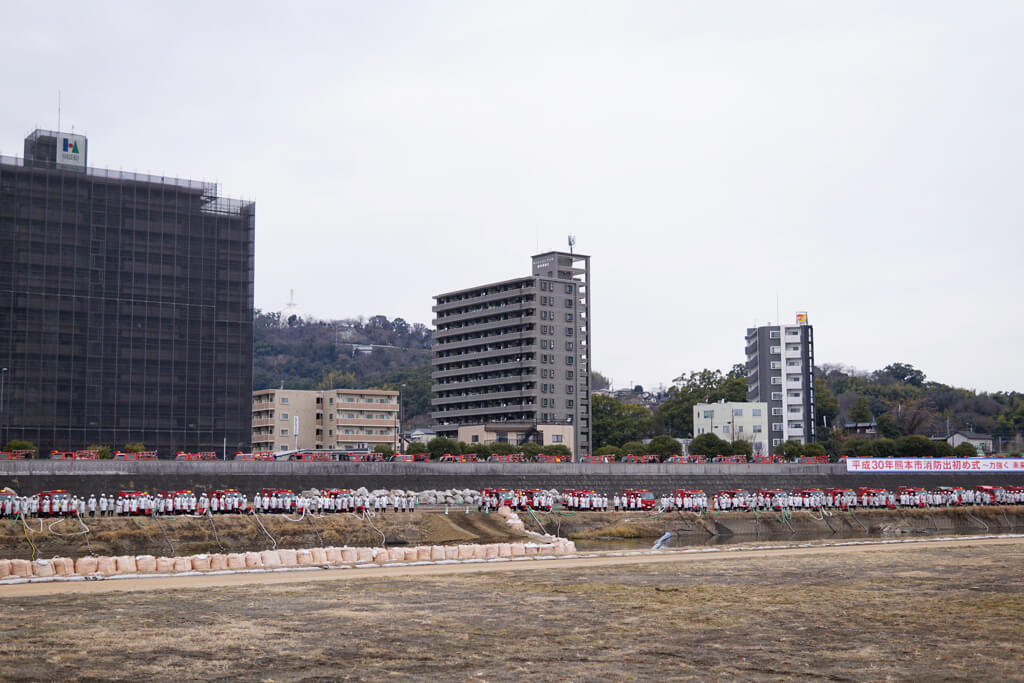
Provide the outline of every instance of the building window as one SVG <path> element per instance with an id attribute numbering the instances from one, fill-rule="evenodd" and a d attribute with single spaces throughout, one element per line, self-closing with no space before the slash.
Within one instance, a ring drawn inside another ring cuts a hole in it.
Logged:
<path id="1" fill-rule="evenodd" d="M 574 362 L 574 357 L 572 356 L 567 356 L 566 359 L 566 364 L 571 366 Z"/>
<path id="2" fill-rule="evenodd" d="M 769 333 L 769 338 L 772 339 L 779 339 L 780 337 L 780 332 L 777 330 L 771 330 Z"/>
<path id="3" fill-rule="evenodd" d="M 565 299 L 565 304 L 566 308 L 572 308 L 573 304 L 573 300 L 571 299 Z"/>
<path id="4" fill-rule="evenodd" d="M 328 436 L 332 436 L 334 435 L 334 431 L 333 429 L 329 429 L 328 432 Z"/>
<path id="5" fill-rule="evenodd" d="M 742 417 L 743 415 L 743 409 L 739 408 L 733 410 L 733 415 L 737 417 Z"/>
<path id="6" fill-rule="evenodd" d="M 479 443 L 479 435 L 472 435 L 471 438 L 471 443 Z"/>
<path id="7" fill-rule="evenodd" d="M 566 313 L 566 322 L 572 322 L 573 320 L 573 313 Z"/>
<path id="8" fill-rule="evenodd" d="M 281 429 L 280 432 L 280 436 L 288 436 L 288 429 Z"/>
<path id="9" fill-rule="evenodd" d="M 772 392 L 771 395 L 771 400 L 782 400 L 782 392 Z"/>
<path id="10" fill-rule="evenodd" d="M 771 410 L 773 416 L 778 416 L 782 415 L 782 408 L 772 408 L 772 412 Z"/>
<path id="11" fill-rule="evenodd" d="M 546 364 L 547 362 L 548 364 L 548 355 L 546 354 L 542 354 L 541 358 L 541 362 Z"/>
<path id="12" fill-rule="evenodd" d="M 574 378 L 574 371 L 572 370 L 566 370 L 566 379 L 570 380 Z"/>
<path id="13" fill-rule="evenodd" d="M 752 428 L 753 432 L 757 433 L 761 433 L 762 431 L 762 425 L 753 425 Z"/>
<path id="14" fill-rule="evenodd" d="M 566 386 L 566 393 L 570 394 L 574 392 L 574 386 L 570 384 Z"/>
<path id="15" fill-rule="evenodd" d="M 280 413 L 280 419 L 283 420 L 287 420 L 289 416 L 288 413 Z"/>
<path id="16" fill-rule="evenodd" d="M 570 337 L 574 335 L 574 333 L 573 328 L 569 327 L 568 326 L 565 330 L 565 335 Z"/>
<path id="17" fill-rule="evenodd" d="M 574 286 L 570 284 L 566 284 L 565 287 L 565 293 L 568 294 L 573 294 L 574 290 Z"/>
<path id="18" fill-rule="evenodd" d="M 779 361 L 771 361 L 770 364 L 770 369 L 774 370 L 778 370 L 781 369 L 781 362 Z"/>
<path id="19" fill-rule="evenodd" d="M 287 451 L 289 449 L 288 448 L 287 444 L 280 444 L 279 446 L 279 450 L 283 451 Z"/>
<path id="20" fill-rule="evenodd" d="M 289 401 L 288 397 L 281 397 L 280 399 L 280 403 L 283 404 L 287 404 L 290 402 Z"/>
<path id="21" fill-rule="evenodd" d="M 771 425 L 773 433 L 774 432 L 778 432 L 783 431 L 783 424 L 781 423 L 774 423 Z"/>
<path id="22" fill-rule="evenodd" d="M 791 422 L 790 424 L 790 428 L 796 430 L 801 430 L 804 428 L 803 427 L 802 423 L 798 422 Z"/>
<path id="23" fill-rule="evenodd" d="M 561 434 L 555 434 L 553 435 L 552 436 L 552 443 L 554 444 L 563 442 L 563 438 Z"/>
<path id="24" fill-rule="evenodd" d="M 789 413 L 794 414 L 799 414 L 801 411 L 801 407 L 796 406 L 793 406 L 789 407 Z"/>
<path id="25" fill-rule="evenodd" d="M 566 350 L 568 351 L 572 351 L 573 349 L 573 342 L 571 341 L 567 341 L 565 342 Z"/>
<path id="26" fill-rule="evenodd" d="M 753 408 L 752 411 L 752 416 L 758 417 L 762 415 L 762 410 L 759 408 Z"/>
<path id="27" fill-rule="evenodd" d="M 570 409 L 574 409 L 574 400 L 570 399 L 569 398 L 566 402 L 566 407 Z"/>
<path id="28" fill-rule="evenodd" d="M 781 439 L 772 439 L 772 443 L 773 447 L 776 446 L 780 445 L 781 441 Z"/>
<path id="29" fill-rule="evenodd" d="M 770 354 L 779 354 L 781 351 L 781 347 L 779 346 L 771 346 L 770 349 Z"/>
<path id="30" fill-rule="evenodd" d="M 714 414 L 714 410 L 705 410 L 702 416 L 706 419 L 713 418 Z"/>
<path id="31" fill-rule="evenodd" d="M 329 404 L 332 405 L 334 404 L 334 398 L 332 397 L 330 397 L 328 401 Z"/>
<path id="32" fill-rule="evenodd" d="M 777 385 L 782 384 L 782 378 L 780 377 L 771 377 L 770 379 L 770 383 L 774 385 Z"/>

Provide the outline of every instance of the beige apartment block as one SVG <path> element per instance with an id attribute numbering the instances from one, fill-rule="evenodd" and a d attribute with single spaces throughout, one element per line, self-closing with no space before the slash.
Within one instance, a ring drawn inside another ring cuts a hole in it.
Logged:
<path id="1" fill-rule="evenodd" d="M 355 451 L 370 450 L 380 444 L 387 444 L 398 451 L 400 430 L 399 395 L 397 391 L 338 389 L 330 390 L 295 390 L 270 389 L 253 392 L 252 413 L 252 451 L 331 450 Z"/>
<path id="2" fill-rule="evenodd" d="M 528 441 L 535 441 L 542 446 L 561 444 L 572 450 L 575 446 L 573 425 L 566 425 L 503 423 L 488 423 L 479 425 L 459 426 L 457 433 L 457 440 L 471 445 L 480 444 L 490 445 L 497 443 L 520 445 Z"/>

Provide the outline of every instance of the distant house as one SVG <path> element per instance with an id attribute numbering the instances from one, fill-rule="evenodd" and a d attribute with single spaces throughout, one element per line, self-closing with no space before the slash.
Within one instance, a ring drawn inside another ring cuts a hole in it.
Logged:
<path id="1" fill-rule="evenodd" d="M 978 453 L 991 453 L 993 450 L 993 438 L 991 435 L 978 433 L 964 430 L 958 430 L 949 435 L 945 440 L 951 446 L 955 448 L 962 443 L 968 443 L 980 451 Z"/>
<path id="2" fill-rule="evenodd" d="M 843 425 L 844 429 L 847 434 L 857 434 L 866 436 L 869 439 L 873 439 L 877 438 L 877 422 L 873 420 L 869 422 L 850 422 Z"/>
<path id="3" fill-rule="evenodd" d="M 407 438 L 408 442 L 420 442 L 426 444 L 436 436 L 435 430 L 424 428 L 419 428 L 408 433 Z"/>

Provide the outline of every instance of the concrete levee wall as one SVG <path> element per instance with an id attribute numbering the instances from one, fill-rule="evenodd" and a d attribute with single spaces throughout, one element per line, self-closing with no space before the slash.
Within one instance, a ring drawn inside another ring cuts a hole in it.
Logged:
<path id="1" fill-rule="evenodd" d="M 140 462 L 35 460 L 31 461 L 0 461 L 0 487 L 9 486 L 23 495 L 51 489 L 65 489 L 75 494 L 110 493 L 120 489 L 158 490 L 236 488 L 250 495 L 264 486 L 301 490 L 311 488 L 396 488 L 413 490 L 487 487 L 560 489 L 579 488 L 610 492 L 627 488 L 642 488 L 661 493 L 680 488 L 712 490 L 733 489 L 878 486 L 890 489 L 903 484 L 924 487 L 985 484 L 995 485 L 1024 484 L 1024 473 L 989 474 L 959 473 L 927 474 L 850 473 L 841 464 L 710 464 L 664 465 L 469 463 L 316 463 L 294 462 L 192 462 L 158 461 Z"/>

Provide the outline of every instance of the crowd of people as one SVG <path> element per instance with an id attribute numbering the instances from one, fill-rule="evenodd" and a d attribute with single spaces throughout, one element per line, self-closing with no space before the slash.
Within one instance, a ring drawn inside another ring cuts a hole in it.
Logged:
<path id="1" fill-rule="evenodd" d="M 776 489 L 719 491 L 710 495 L 702 490 L 678 490 L 657 499 L 648 491 L 627 490 L 612 495 L 591 491 L 566 490 L 559 494 L 541 490 L 486 489 L 461 499 L 463 505 L 487 512 L 504 505 L 517 510 L 567 511 L 578 512 L 637 511 L 683 511 L 699 513 L 735 510 L 740 511 L 915 508 L 1024 504 L 1024 486 L 995 487 L 976 486 L 969 488 L 946 487 L 930 490 L 902 486 L 894 490 L 874 488 L 848 489 L 805 489 L 786 491 Z M 31 496 L 19 496 L 9 491 L 0 491 L 0 517 L 81 517 L 198 515 L 251 513 L 268 514 L 299 514 L 412 512 L 420 502 L 414 493 L 364 494 L 340 489 L 296 494 L 284 489 L 263 489 L 250 498 L 235 489 L 209 492 L 171 491 L 154 494 L 134 491 L 86 496 L 73 495 L 65 491 L 42 492 Z"/>

